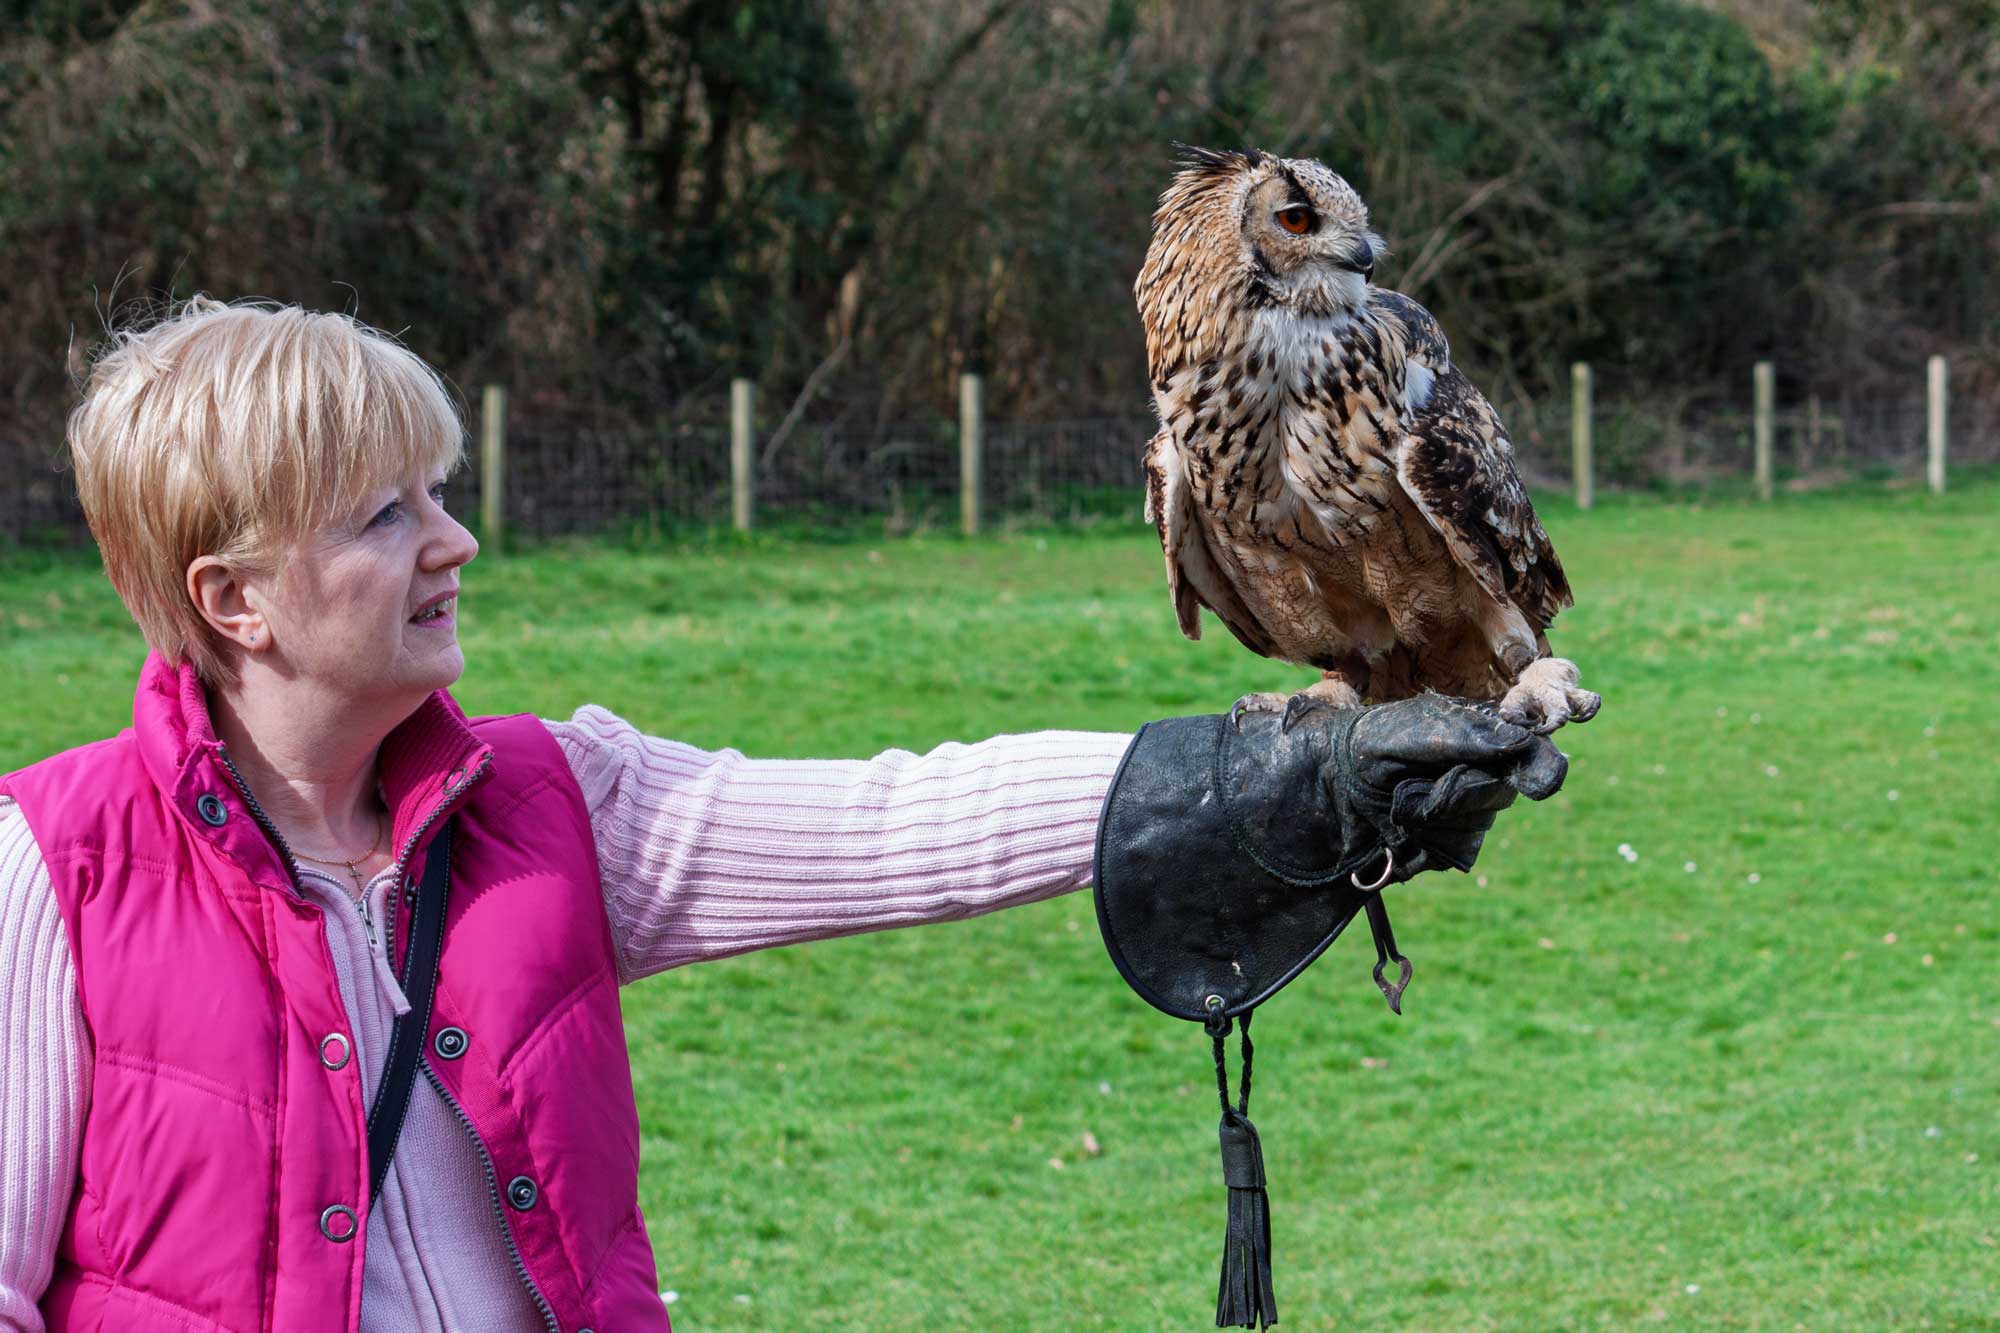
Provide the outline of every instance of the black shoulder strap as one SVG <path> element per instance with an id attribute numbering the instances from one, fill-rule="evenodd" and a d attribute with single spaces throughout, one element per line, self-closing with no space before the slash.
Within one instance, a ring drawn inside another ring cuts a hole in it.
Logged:
<path id="1" fill-rule="evenodd" d="M 371 1204 L 380 1193 L 404 1122 L 414 1079 L 431 1019 L 442 941 L 448 885 L 452 823 L 446 822 L 429 847 L 413 913 L 412 933 L 406 950 L 401 983 L 412 1007 L 393 1023 L 385 1071 L 367 1120 Z"/>

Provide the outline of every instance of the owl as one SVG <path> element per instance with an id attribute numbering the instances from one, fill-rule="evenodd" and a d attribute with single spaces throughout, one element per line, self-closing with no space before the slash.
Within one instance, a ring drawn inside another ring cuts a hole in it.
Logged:
<path id="1" fill-rule="evenodd" d="M 1426 690 L 1497 702 L 1504 718 L 1541 732 L 1595 715 L 1600 698 L 1579 687 L 1575 664 L 1552 656 L 1545 631 L 1573 594 L 1516 471 L 1510 443 L 1494 409 L 1454 364 L 1439 324 L 1419 303 L 1369 281 L 1383 247 L 1354 188 L 1318 161 L 1192 148 L 1155 211 L 1150 248 L 1135 284 L 1160 427 L 1146 450 L 1146 517 L 1159 529 L 1173 606 L 1186 637 L 1199 639 L 1204 605 L 1251 651 L 1320 670 L 1321 679 L 1296 695 L 1248 695 L 1237 709 L 1284 711 L 1288 725 L 1303 709 L 1397 699 Z"/>

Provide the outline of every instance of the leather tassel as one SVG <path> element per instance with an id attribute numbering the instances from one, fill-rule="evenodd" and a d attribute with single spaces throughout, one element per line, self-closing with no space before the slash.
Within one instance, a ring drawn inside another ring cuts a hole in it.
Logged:
<path id="1" fill-rule="evenodd" d="M 1253 1124 L 1238 1111 L 1226 1110 L 1219 1127 L 1224 1179 L 1229 1191 L 1228 1222 L 1221 1272 L 1216 1327 L 1264 1328 L 1278 1321 L 1272 1277 L 1269 1208 L 1260 1142 Z"/>

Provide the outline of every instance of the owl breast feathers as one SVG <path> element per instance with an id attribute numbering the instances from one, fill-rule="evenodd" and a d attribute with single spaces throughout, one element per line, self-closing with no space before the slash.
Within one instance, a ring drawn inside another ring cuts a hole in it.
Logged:
<path id="1" fill-rule="evenodd" d="M 1437 321 L 1417 302 L 1369 283 L 1381 245 L 1353 188 L 1317 161 L 1195 150 L 1162 199 L 1135 292 L 1147 335 L 1149 374 L 1161 425 L 1146 452 L 1147 515 L 1158 527 L 1180 628 L 1195 639 L 1205 605 L 1252 651 L 1320 669 L 1329 683 L 1377 700 L 1427 689 L 1481 699 L 1507 696 L 1533 662 L 1550 654 L 1544 631 L 1573 598 L 1561 565 L 1518 477 L 1506 432 L 1490 404 L 1455 366 Z"/>

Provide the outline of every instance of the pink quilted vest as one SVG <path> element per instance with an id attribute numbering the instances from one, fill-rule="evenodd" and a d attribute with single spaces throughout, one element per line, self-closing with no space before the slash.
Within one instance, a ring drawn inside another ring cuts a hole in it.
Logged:
<path id="1" fill-rule="evenodd" d="M 43 1312 L 50 1330 L 176 1329 L 197 1333 L 351 1333 L 359 1327 L 368 1184 L 364 1105 L 357 1068 L 335 1041 L 347 1023 L 319 912 L 304 901 L 212 730 L 199 680 L 153 657 L 141 673 L 131 729 L 0 779 L 24 813 L 54 880 L 94 1051 L 93 1093 L 73 1200 Z M 561 751 L 534 717 L 468 719 L 441 690 L 384 742 L 378 774 L 393 817 L 394 850 L 411 875 L 445 817 L 455 816 L 447 929 L 424 1059 L 490 1160 L 496 1227 L 504 1226 L 552 1331 L 668 1329 L 636 1196 L 639 1138 L 614 962 L 587 812 Z"/>

